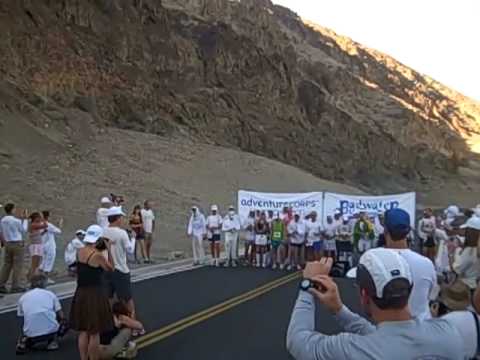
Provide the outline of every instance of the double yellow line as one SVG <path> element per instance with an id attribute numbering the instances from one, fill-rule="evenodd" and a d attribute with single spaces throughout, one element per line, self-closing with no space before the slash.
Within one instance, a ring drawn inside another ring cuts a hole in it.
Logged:
<path id="1" fill-rule="evenodd" d="M 150 333 L 137 339 L 138 350 L 160 341 L 177 333 L 185 329 L 208 319 L 224 312 L 236 306 L 260 296 L 292 281 L 300 277 L 300 271 L 283 277 L 235 297 L 180 320 Z"/>

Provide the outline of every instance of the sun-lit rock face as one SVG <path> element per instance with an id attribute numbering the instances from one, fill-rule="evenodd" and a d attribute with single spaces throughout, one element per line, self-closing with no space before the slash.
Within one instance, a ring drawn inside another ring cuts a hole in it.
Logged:
<path id="1" fill-rule="evenodd" d="M 468 160 L 471 148 L 479 151 L 480 119 L 479 104 L 404 66 L 390 57 L 362 46 L 325 28 L 306 22 L 290 11 L 265 0 L 179 0 L 25 1 L 7 0 L 0 3 L 0 73 L 34 107 L 39 97 L 67 108 L 75 107 L 94 112 L 98 124 L 174 136 L 181 136 L 204 142 L 235 148 L 280 160 L 307 170 L 321 177 L 392 191 L 433 180 L 453 171 Z M 35 125 L 42 126 L 42 118 L 37 118 Z"/>

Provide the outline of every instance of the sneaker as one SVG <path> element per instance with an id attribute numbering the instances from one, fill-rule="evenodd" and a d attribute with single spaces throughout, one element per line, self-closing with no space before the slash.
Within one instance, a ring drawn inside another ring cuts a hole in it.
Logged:
<path id="1" fill-rule="evenodd" d="M 58 341 L 54 340 L 52 341 L 47 345 L 46 349 L 49 351 L 54 351 L 59 349 Z"/>
<path id="2" fill-rule="evenodd" d="M 229 262 L 227 261 L 222 265 L 226 268 L 230 267 L 229 266 Z"/>
<path id="3" fill-rule="evenodd" d="M 263 269 L 267 268 L 267 264 L 265 263 L 263 263 L 262 266 L 262 268 L 265 268 Z"/>
<path id="4" fill-rule="evenodd" d="M 287 271 L 291 271 L 292 270 L 292 266 L 290 265 L 288 265 L 286 269 Z"/>
<path id="5" fill-rule="evenodd" d="M 279 268 L 280 270 L 284 270 L 285 269 L 285 265 L 284 264 L 280 264 Z"/>
<path id="6" fill-rule="evenodd" d="M 277 269 L 277 265 L 275 262 L 272 266 L 272 270 L 276 270 Z"/>
<path id="7" fill-rule="evenodd" d="M 53 280 L 49 278 L 47 280 L 47 285 L 54 285 L 56 282 Z"/>
<path id="8" fill-rule="evenodd" d="M 0 294 L 8 294 L 8 291 L 6 287 L 5 286 L 1 286 L 3 287 L 0 287 Z"/>
<path id="9" fill-rule="evenodd" d="M 198 261 L 194 261 L 193 264 L 193 266 L 198 266 L 199 264 L 199 262 Z"/>

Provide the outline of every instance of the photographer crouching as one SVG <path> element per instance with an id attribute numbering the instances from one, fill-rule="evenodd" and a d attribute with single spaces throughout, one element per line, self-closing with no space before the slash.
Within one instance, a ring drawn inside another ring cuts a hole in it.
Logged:
<path id="1" fill-rule="evenodd" d="M 301 283 L 301 289 L 292 314 L 287 335 L 287 348 L 296 360 L 304 360 L 381 359 L 398 360 L 427 358 L 432 359 L 464 359 L 471 358 L 473 354 L 467 354 L 462 337 L 455 325 L 444 319 L 424 321 L 412 318 L 408 306 L 408 301 L 412 287 L 412 278 L 408 264 L 400 255 L 389 249 L 378 248 L 367 251 L 360 259 L 356 276 L 356 284 L 359 289 L 359 300 L 364 311 L 372 319 L 376 326 L 348 309 L 341 300 L 336 283 L 329 276 L 333 259 L 323 259 L 319 262 L 307 263 L 304 273 L 304 279 Z M 328 335 L 315 331 L 315 298 L 332 313 L 344 332 L 337 335 Z"/>

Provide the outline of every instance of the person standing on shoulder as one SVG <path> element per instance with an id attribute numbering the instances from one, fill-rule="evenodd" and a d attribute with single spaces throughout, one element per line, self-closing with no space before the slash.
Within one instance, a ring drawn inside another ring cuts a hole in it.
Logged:
<path id="1" fill-rule="evenodd" d="M 409 213 L 402 209 L 399 208 L 390 210 L 385 213 L 384 235 L 386 240 L 386 247 L 398 253 L 409 265 L 413 281 L 413 286 L 409 300 L 409 307 L 412 317 L 422 319 L 431 319 L 431 314 L 429 304 L 430 300 L 434 300 L 438 289 L 436 272 L 432 262 L 427 258 L 411 250 L 408 246 L 407 237 L 411 229 Z"/>
<path id="2" fill-rule="evenodd" d="M 253 264 L 255 255 L 255 210 L 250 210 L 248 217 L 244 221 L 243 226 L 245 241 L 244 258 L 246 266 Z"/>
<path id="3" fill-rule="evenodd" d="M 145 252 L 146 258 L 144 262 L 147 263 L 152 263 L 151 254 L 151 250 L 153 239 L 153 234 L 155 230 L 155 217 L 154 213 L 152 209 L 152 204 L 148 199 L 144 203 L 144 209 L 141 210 L 141 216 L 144 229 L 145 240 Z"/>
<path id="4" fill-rule="evenodd" d="M 422 246 L 423 255 L 427 256 L 433 263 L 435 261 L 436 249 L 435 237 L 436 221 L 435 217 L 433 215 L 433 210 L 427 207 L 424 211 L 422 219 L 419 221 L 418 226 L 417 234 L 421 242 Z"/>
<path id="5" fill-rule="evenodd" d="M 63 224 L 63 219 L 60 219 L 58 228 L 49 221 L 50 215 L 50 211 L 42 211 L 43 218 L 47 223 L 47 227 L 46 232 L 42 235 L 43 251 L 43 256 L 42 263 L 40 269 L 47 277 L 47 285 L 51 285 L 56 283 L 48 276 L 52 271 L 54 267 L 56 256 L 56 242 L 55 235 L 59 235 L 62 233 L 61 228 Z"/>
<path id="6" fill-rule="evenodd" d="M 239 218 L 235 211 L 234 207 L 230 206 L 227 216 L 223 220 L 222 226 L 222 230 L 225 234 L 225 246 L 226 258 L 225 267 L 231 266 L 236 268 L 237 264 L 237 245 L 239 233 L 241 227 Z"/>
<path id="7" fill-rule="evenodd" d="M 108 211 L 112 206 L 112 202 L 110 198 L 108 197 L 103 197 L 101 200 L 101 205 L 96 214 L 96 220 L 97 224 L 103 228 L 107 228 L 109 224 L 108 223 L 108 218 L 107 220 L 108 215 Z"/>
<path id="8" fill-rule="evenodd" d="M 284 266 L 285 256 L 285 250 L 284 243 L 286 239 L 286 232 L 285 225 L 281 218 L 280 219 L 280 214 L 277 213 L 273 220 L 271 224 L 271 242 L 272 248 L 271 252 L 272 266 L 273 271 L 278 267 L 283 270 Z"/>
<path id="9" fill-rule="evenodd" d="M 145 245 L 144 241 L 145 237 L 141 213 L 141 205 L 135 205 L 129 220 L 129 223 L 133 236 L 136 239 L 134 255 L 136 263 L 139 263 L 138 256 L 138 248 L 140 248 L 141 255 L 144 261 L 146 260 L 145 249 Z"/>
<path id="10" fill-rule="evenodd" d="M 218 210 L 219 210 L 217 205 L 211 205 L 211 214 L 207 218 L 207 237 L 210 242 L 210 246 L 212 257 L 212 266 L 220 266 L 220 245 L 221 237 L 222 221 L 222 217 L 218 214 Z"/>
<path id="11" fill-rule="evenodd" d="M 25 210 L 21 217 L 16 217 L 14 213 L 15 207 L 14 203 L 7 203 L 4 207 L 6 215 L 0 221 L 0 230 L 2 241 L 2 245 L 5 247 L 3 259 L 3 265 L 0 274 L 0 294 L 4 294 L 8 293 L 6 286 L 8 280 L 11 274 L 12 276 L 12 280 L 10 292 L 22 292 L 26 290 L 21 285 L 21 275 L 23 267 L 25 247 L 24 237 L 27 232 L 27 213 Z"/>
<path id="12" fill-rule="evenodd" d="M 191 210 L 192 213 L 188 225 L 187 234 L 191 237 L 194 262 L 194 266 L 195 265 L 203 264 L 205 260 L 205 254 L 203 246 L 203 240 L 205 236 L 206 232 L 206 221 L 205 217 L 201 212 L 197 206 L 193 206 Z"/>

